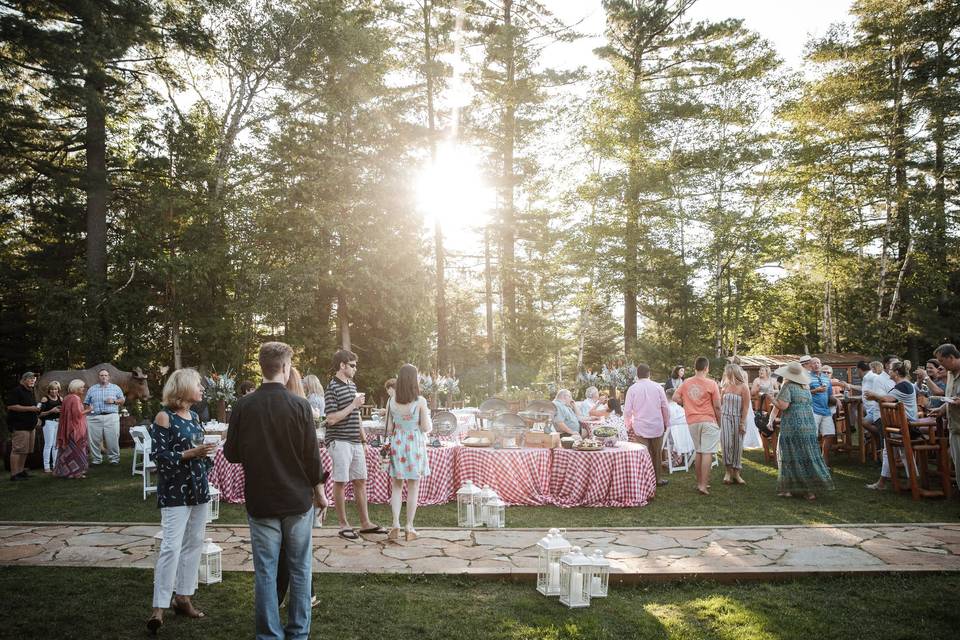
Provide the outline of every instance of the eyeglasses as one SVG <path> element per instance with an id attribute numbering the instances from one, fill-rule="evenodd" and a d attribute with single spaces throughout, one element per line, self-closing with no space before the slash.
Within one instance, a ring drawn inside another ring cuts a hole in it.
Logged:
<path id="1" fill-rule="evenodd" d="M 347 365 L 353 369 L 357 369 L 358 366 L 357 363 L 346 363 Z"/>

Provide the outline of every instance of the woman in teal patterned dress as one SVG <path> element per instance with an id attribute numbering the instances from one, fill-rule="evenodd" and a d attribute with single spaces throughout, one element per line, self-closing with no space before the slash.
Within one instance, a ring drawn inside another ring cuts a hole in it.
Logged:
<path id="1" fill-rule="evenodd" d="M 777 491 L 780 497 L 791 497 L 795 494 L 801 494 L 809 500 L 816 500 L 816 492 L 835 489 L 833 480 L 823 460 L 817 439 L 818 435 L 813 413 L 811 395 L 808 386 L 810 377 L 798 362 L 779 368 L 775 373 L 783 378 L 784 382 L 776 401 L 775 409 L 782 413 L 778 448 L 779 462 Z"/>
<path id="2" fill-rule="evenodd" d="M 397 541 L 401 529 L 399 522 L 404 482 L 407 486 L 407 511 L 405 536 L 407 541 L 415 540 L 418 536 L 413 524 L 418 502 L 419 481 L 430 474 L 427 457 L 426 434 L 430 432 L 432 424 L 427 403 L 419 390 L 417 367 L 406 363 L 401 368 L 397 377 L 395 396 L 388 403 L 387 433 L 391 447 L 391 460 L 389 471 L 392 481 L 391 505 L 393 520 L 392 526 L 387 539 Z"/>

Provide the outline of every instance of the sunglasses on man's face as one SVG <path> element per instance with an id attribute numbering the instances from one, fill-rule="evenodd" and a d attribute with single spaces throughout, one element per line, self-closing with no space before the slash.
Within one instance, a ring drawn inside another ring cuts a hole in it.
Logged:
<path id="1" fill-rule="evenodd" d="M 356 370 L 358 367 L 357 363 L 345 363 L 347 366 L 351 368 Z"/>

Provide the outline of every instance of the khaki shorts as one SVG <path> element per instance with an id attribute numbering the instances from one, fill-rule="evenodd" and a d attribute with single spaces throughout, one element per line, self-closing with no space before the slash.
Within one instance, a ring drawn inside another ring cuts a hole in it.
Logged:
<path id="1" fill-rule="evenodd" d="M 337 482 L 350 482 L 356 480 L 367 480 L 367 472 L 365 452 L 363 444 L 346 441 L 333 440 L 327 446 L 332 462 L 332 481 Z"/>
<path id="2" fill-rule="evenodd" d="M 836 435 L 836 427 L 832 415 L 822 415 L 814 413 L 814 416 L 819 436 L 832 436 Z"/>
<path id="3" fill-rule="evenodd" d="M 12 448 L 11 453 L 17 455 L 24 455 L 33 453 L 35 444 L 35 430 L 17 430 L 11 432 Z"/>
<path id="4" fill-rule="evenodd" d="M 701 422 L 689 424 L 689 431 L 694 443 L 696 452 L 703 454 L 714 454 L 719 450 L 720 440 L 720 430 L 718 424 L 711 422 Z"/>

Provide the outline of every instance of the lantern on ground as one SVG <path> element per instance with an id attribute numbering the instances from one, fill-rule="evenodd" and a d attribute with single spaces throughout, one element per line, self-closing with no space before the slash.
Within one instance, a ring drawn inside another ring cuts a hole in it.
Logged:
<path id="1" fill-rule="evenodd" d="M 200 584 L 214 584 L 222 581 L 222 550 L 218 545 L 214 544 L 211 538 L 204 539 L 200 560 L 198 580 Z"/>
<path id="2" fill-rule="evenodd" d="M 489 526 L 488 519 L 488 505 L 493 499 L 498 497 L 497 493 L 489 486 L 485 486 L 480 493 L 480 520 L 483 525 Z"/>
<path id="3" fill-rule="evenodd" d="M 505 510 L 506 504 L 497 496 L 496 496 L 485 505 L 485 525 L 490 528 L 505 528 Z"/>
<path id="4" fill-rule="evenodd" d="M 602 550 L 596 548 L 592 555 L 588 556 L 591 562 L 593 571 L 590 581 L 590 592 L 591 598 L 602 597 L 607 597 L 608 593 L 609 579 L 610 568 L 611 564 L 609 560 L 605 558 Z"/>
<path id="5" fill-rule="evenodd" d="M 209 487 L 209 494 L 210 500 L 208 508 L 207 518 L 206 522 L 210 523 L 218 519 L 221 493 L 215 486 L 211 485 Z"/>
<path id="6" fill-rule="evenodd" d="M 161 529 L 153 536 L 152 551 L 155 553 L 159 553 L 162 544 L 163 538 L 163 533 Z"/>
<path id="7" fill-rule="evenodd" d="M 570 544 L 564 537 L 565 530 L 551 528 L 546 536 L 537 542 L 538 556 L 537 590 L 544 595 L 553 596 L 560 594 L 560 559 L 571 550 Z"/>
<path id="8" fill-rule="evenodd" d="M 591 585 L 590 580 L 593 574 L 593 569 L 591 560 L 581 553 L 580 547 L 574 546 L 569 553 L 560 558 L 560 602 L 571 608 L 577 608 L 588 607 L 590 603 Z"/>
<path id="9" fill-rule="evenodd" d="M 458 526 L 473 528 L 481 525 L 480 500 L 481 489 L 477 487 L 468 479 L 457 492 L 457 502 Z"/>

